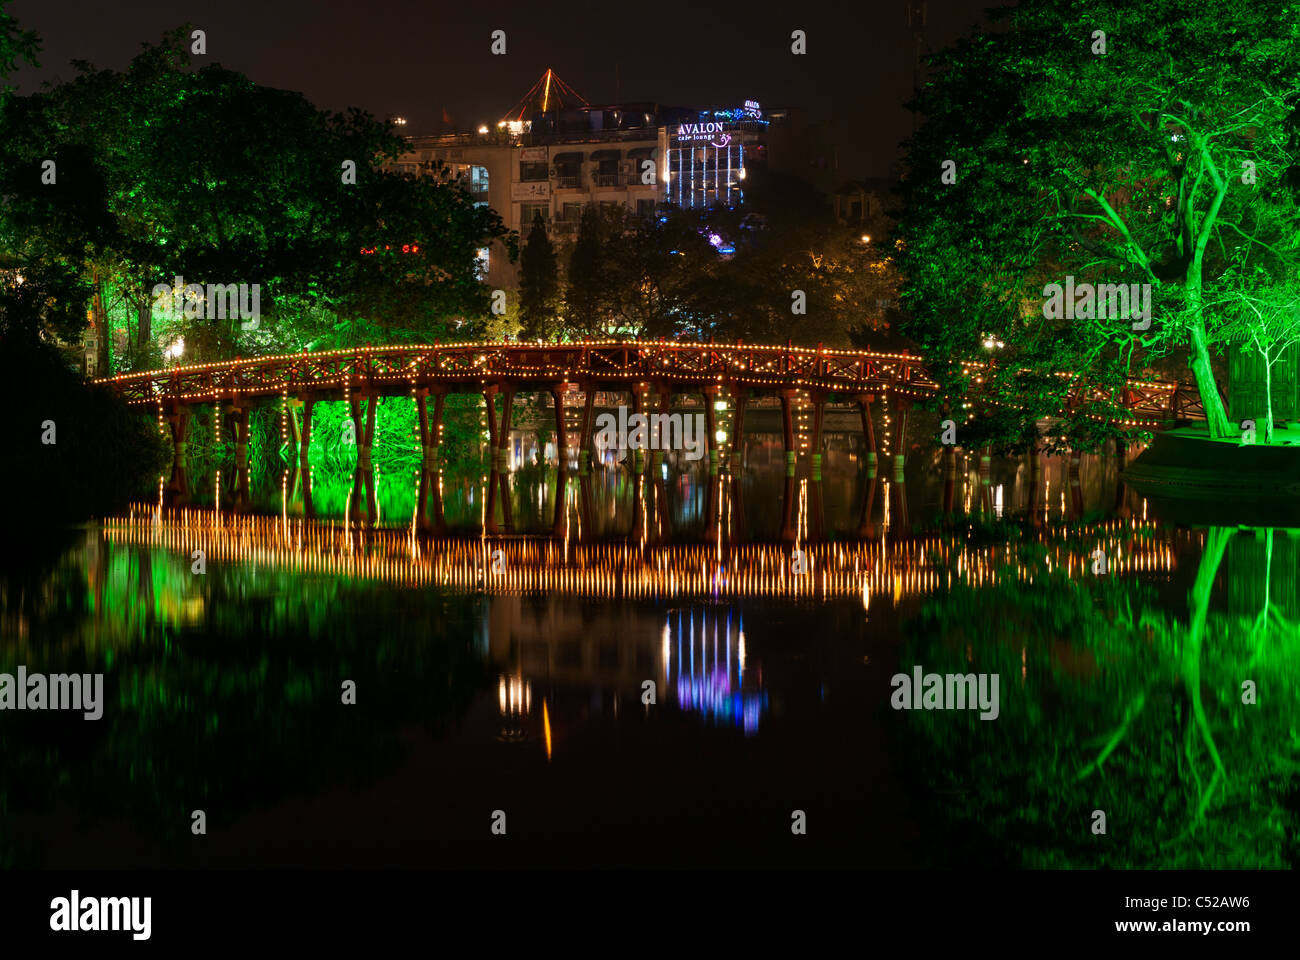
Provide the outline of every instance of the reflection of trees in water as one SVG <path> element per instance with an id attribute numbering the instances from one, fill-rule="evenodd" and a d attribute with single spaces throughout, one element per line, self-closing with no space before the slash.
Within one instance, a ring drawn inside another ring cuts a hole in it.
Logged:
<path id="1" fill-rule="evenodd" d="M 330 785 L 362 786 L 396 770 L 403 756 L 398 729 L 418 723 L 433 732 L 465 715 L 475 695 L 490 683 L 487 665 L 472 644 L 480 626 L 475 600 L 331 579 L 209 564 L 204 577 L 190 573 L 190 559 L 93 540 L 104 561 L 90 564 L 82 552 L 53 568 L 36 604 L 16 611 L 6 591 L 0 671 L 12 673 L 21 662 L 38 672 L 104 672 L 104 717 L 91 723 L 78 714 L 8 713 L 0 746 L 0 823 L 12 815 L 71 807 L 80 817 L 129 819 L 164 846 L 188 836 L 191 810 L 205 809 L 210 832 L 255 809 Z M 37 856 L 28 839 L 0 834 L 0 865 L 20 865 Z M 342 681 L 357 682 L 357 705 L 341 704 Z M 28 633 L 19 639 L 7 627 L 21 617 Z"/>
<path id="2" fill-rule="evenodd" d="M 1033 584 L 1009 578 L 990 588 L 958 587 L 930 601 L 908 628 L 899 670 L 921 664 L 927 673 L 999 673 L 1001 680 L 1000 718 L 983 722 L 976 711 L 911 711 L 899 717 L 906 769 L 944 827 L 933 856 L 939 863 L 968 862 L 1034 867 L 1292 867 L 1297 859 L 1296 777 L 1300 764 L 1295 678 L 1300 667 L 1300 628 L 1275 602 L 1264 607 L 1230 602 L 1226 613 L 1210 609 L 1216 575 L 1227 573 L 1229 600 L 1243 596 L 1242 579 L 1254 579 L 1259 597 L 1278 596 L 1279 581 L 1293 597 L 1300 572 L 1293 557 L 1279 570 L 1273 533 L 1235 536 L 1229 528 L 1211 528 L 1189 601 L 1190 614 L 1177 617 L 1157 608 L 1153 589 L 1107 578 L 1080 582 L 1045 570 Z M 1094 810 L 1106 813 L 1106 835 L 1092 834 Z M 1243 705 L 1243 681 L 1256 685 L 1258 704 Z M 1231 540 L 1233 560 L 1221 570 Z"/>

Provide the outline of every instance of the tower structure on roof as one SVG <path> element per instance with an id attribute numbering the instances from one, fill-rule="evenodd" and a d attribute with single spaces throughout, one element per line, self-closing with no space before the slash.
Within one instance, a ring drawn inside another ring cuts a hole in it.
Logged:
<path id="1" fill-rule="evenodd" d="M 548 68 L 516 105 L 502 118 L 502 122 L 520 122 L 539 112 L 543 113 L 553 110 L 589 105 L 587 100 L 581 96 L 555 74 L 553 70 Z"/>

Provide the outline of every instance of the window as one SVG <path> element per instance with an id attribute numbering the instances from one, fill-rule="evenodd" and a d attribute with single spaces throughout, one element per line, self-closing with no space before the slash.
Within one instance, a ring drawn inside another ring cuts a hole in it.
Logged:
<path id="1" fill-rule="evenodd" d="M 585 204 L 581 203 L 565 203 L 563 206 L 563 214 L 562 219 L 567 222 L 578 222 L 581 218 Z"/>
<path id="2" fill-rule="evenodd" d="M 655 199 L 638 199 L 636 202 L 636 214 L 640 217 L 649 219 L 653 217 L 655 213 L 656 203 Z"/>
<path id="3" fill-rule="evenodd" d="M 536 214 L 541 214 L 543 221 L 550 221 L 550 204 L 545 202 L 537 203 L 520 203 L 520 219 L 521 229 L 525 231 L 531 227 Z"/>
<path id="4" fill-rule="evenodd" d="M 549 179 L 549 170 L 547 162 L 520 162 L 520 182 L 530 182 L 545 181 Z"/>
<path id="5" fill-rule="evenodd" d="M 479 165 L 474 165 L 469 168 L 469 177 L 466 186 L 470 193 L 478 200 L 486 201 L 489 189 L 489 174 L 487 168 Z"/>

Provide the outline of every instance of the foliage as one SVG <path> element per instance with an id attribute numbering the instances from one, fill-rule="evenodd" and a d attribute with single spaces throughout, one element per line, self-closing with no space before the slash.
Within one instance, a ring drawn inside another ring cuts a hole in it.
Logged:
<path id="1" fill-rule="evenodd" d="M 984 358 L 980 344 L 989 334 L 1006 344 L 998 369 L 981 386 L 993 400 L 1018 407 L 1026 421 L 1058 414 L 1070 388 L 1084 381 L 1116 389 L 1137 355 L 1145 362 L 1173 350 L 1188 357 L 1215 436 L 1228 430 L 1210 355 L 1223 319 L 1213 306 L 1228 287 L 1250 284 L 1254 275 L 1229 269 L 1234 263 L 1263 263 L 1274 277 L 1294 271 L 1297 224 L 1296 108 L 1300 82 L 1300 22 L 1294 2 L 1250 3 L 1240 0 L 1214 5 L 1031 0 L 999 12 L 1000 28 L 971 36 L 933 58 L 934 79 L 915 102 L 925 121 L 908 146 L 907 212 L 899 228 L 904 305 L 913 318 L 907 330 L 936 363 L 946 400 L 956 402 L 967 393 L 972 375 L 959 362 Z M 1151 328 L 1134 330 L 1131 318 L 1046 319 L 1047 282 L 1063 283 L 1068 275 L 1080 284 L 1151 284 Z M 1048 371 L 1072 371 L 1074 377 L 1051 380 Z M 1035 383 L 1021 380 L 1025 370 L 1042 372 Z M 1105 30 L 1105 53 L 1098 46 L 1097 29 Z"/>
<path id="2" fill-rule="evenodd" d="M 521 325 L 520 337 L 525 340 L 548 339 L 554 334 L 558 324 L 559 286 L 557 258 L 540 214 L 535 217 L 520 256 L 519 320 Z"/>
<path id="3" fill-rule="evenodd" d="M 1269 631 L 1249 629 L 1254 610 L 1208 611 L 1210 590 L 1232 532 L 1217 527 L 1208 539 L 1185 623 L 1163 611 L 1152 590 L 1105 578 L 1087 581 L 1052 567 L 1039 546 L 1013 549 L 996 586 L 960 584 L 930 600 L 909 629 L 902 664 L 922 664 L 926 673 L 996 673 L 1000 678 L 1000 712 L 997 720 L 981 720 L 975 711 L 911 711 L 901 733 L 918 787 L 946 825 L 940 840 L 943 860 L 1015 867 L 1248 868 L 1293 866 L 1297 855 L 1295 810 L 1287 808 L 1300 766 L 1291 721 L 1297 705 L 1292 676 L 1300 656 L 1300 625 L 1272 612 Z M 1236 580 L 1271 576 L 1254 537 L 1244 537 L 1234 560 L 1250 563 L 1231 572 Z M 1242 678 L 1251 678 L 1272 706 L 1243 704 Z M 1092 834 L 1095 809 L 1107 814 L 1106 836 Z M 1294 586 L 1294 566 L 1279 573 Z"/>
<path id="4" fill-rule="evenodd" d="M 78 63 L 78 77 L 47 92 L 11 101 L 5 109 L 5 128 L 16 132 L 0 153 L 0 174 L 11 187 L 0 223 L 0 246 L 11 261 L 49 287 L 70 271 L 79 278 L 44 321 L 46 330 L 67 339 L 79 296 L 87 295 L 106 350 L 119 324 L 137 364 L 154 359 L 146 344 L 185 339 L 185 360 L 201 361 L 331 342 L 337 324 L 370 324 L 371 342 L 475 336 L 489 296 L 479 277 L 478 250 L 507 235 L 498 217 L 454 183 L 384 171 L 380 165 L 401 152 L 405 144 L 387 125 L 355 109 L 343 114 L 321 112 L 298 93 L 267 88 L 218 65 L 192 70 L 184 29 L 148 47 L 121 74 Z M 239 319 L 153 315 L 170 302 L 169 290 L 155 300 L 154 288 L 180 277 L 188 284 L 256 284 L 260 290 L 260 319 L 245 325 Z M 50 157 L 58 162 L 55 184 L 41 183 L 41 162 Z M 346 181 L 347 164 L 355 164 L 355 183 Z"/>
<path id="5" fill-rule="evenodd" d="M 8 527 L 25 531 L 30 524 L 75 521 L 120 511 L 130 500 L 156 492 L 158 479 L 168 463 L 169 445 L 159 432 L 157 421 L 125 406 L 108 388 L 87 385 L 53 346 L 6 335 L 0 339 L 0 395 L 13 429 L 0 488 L 8 503 L 19 506 Z M 53 443 L 43 443 L 48 421 L 53 423 Z"/>

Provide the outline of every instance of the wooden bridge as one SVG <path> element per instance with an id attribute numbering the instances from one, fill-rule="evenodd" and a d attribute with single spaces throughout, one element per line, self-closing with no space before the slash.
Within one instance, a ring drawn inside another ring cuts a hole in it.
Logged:
<path id="1" fill-rule="evenodd" d="M 553 398 L 560 469 L 568 468 L 570 433 L 576 434 L 579 473 L 589 471 L 595 392 L 629 394 L 633 412 L 651 414 L 653 396 L 660 415 L 669 415 L 674 395 L 696 395 L 701 399 L 710 476 L 719 473 L 720 446 L 731 448 L 733 466 L 743 446 L 745 409 L 751 399 L 780 398 L 787 479 L 793 480 L 797 455 L 793 406 L 811 410 L 810 443 L 813 479 L 820 479 L 822 423 L 826 402 L 855 404 L 860 415 L 870 474 L 875 476 L 877 445 L 870 411 L 877 400 L 889 406 L 896 435 L 903 436 L 912 404 L 939 391 L 922 357 L 912 354 L 736 344 L 624 341 L 535 344 L 504 342 L 382 346 L 267 356 L 128 374 L 102 380 L 130 404 L 157 411 L 160 422 L 169 424 L 175 445 L 173 488 L 182 483 L 189 407 L 212 403 L 226 414 L 216 419 L 218 439 L 224 422 L 233 434 L 237 469 L 246 470 L 250 408 L 263 401 L 279 399 L 303 468 L 307 465 L 313 403 L 324 399 L 348 402 L 356 429 L 359 470 L 369 471 L 378 397 L 410 395 L 417 405 L 424 467 L 437 468 L 444 401 L 453 392 L 484 395 L 493 472 L 505 474 L 514 394 L 543 391 Z M 1079 384 L 1067 390 L 1064 409 L 1138 429 L 1160 429 L 1179 420 L 1204 418 L 1196 388 L 1175 382 L 1131 380 L 1118 395 Z M 722 398 L 731 414 L 730 443 L 716 442 L 716 405 Z M 988 365 L 964 364 L 977 394 Z M 902 444 L 894 455 L 895 479 L 903 479 Z M 636 470 L 644 470 L 644 451 L 636 450 Z M 581 408 L 574 431 L 565 410 L 577 412 Z M 655 466 L 662 462 L 663 450 L 653 451 Z"/>
<path id="2" fill-rule="evenodd" d="M 334 400 L 350 394 L 398 395 L 422 388 L 440 392 L 476 392 L 492 386 L 516 392 L 553 389 L 573 384 L 607 390 L 668 386 L 669 393 L 721 388 L 755 393 L 802 389 L 854 399 L 863 393 L 900 398 L 928 396 L 938 390 L 922 357 L 913 354 L 737 344 L 623 341 L 540 344 L 497 342 L 388 346 L 276 355 L 126 374 L 102 380 L 132 405 L 192 404 L 289 395 Z M 1129 380 L 1119 398 L 1081 385 L 1070 390 L 1067 406 L 1113 401 L 1130 413 L 1134 425 L 1156 428 L 1171 420 L 1204 418 L 1195 386 L 1162 380 Z M 968 362 L 965 370 L 978 380 L 982 365 Z"/>

